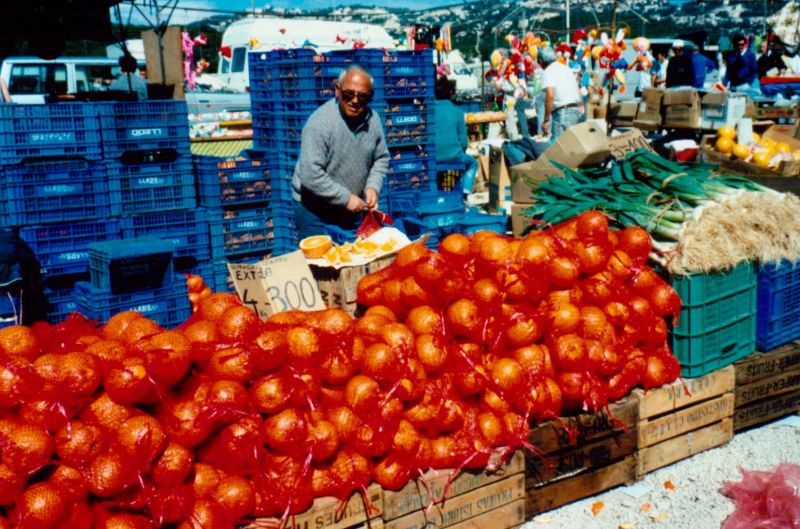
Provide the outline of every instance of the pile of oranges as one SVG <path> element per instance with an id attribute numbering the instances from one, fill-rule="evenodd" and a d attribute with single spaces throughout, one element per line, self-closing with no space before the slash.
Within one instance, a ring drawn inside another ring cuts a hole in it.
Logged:
<path id="1" fill-rule="evenodd" d="M 748 144 L 737 142 L 737 132 L 732 126 L 723 126 L 718 129 L 714 146 L 718 152 L 752 163 L 762 168 L 776 167 L 782 161 L 800 160 L 800 150 L 792 151 L 791 147 L 785 142 L 777 142 L 769 138 L 763 138 L 757 133 L 752 133 L 752 141 Z"/>

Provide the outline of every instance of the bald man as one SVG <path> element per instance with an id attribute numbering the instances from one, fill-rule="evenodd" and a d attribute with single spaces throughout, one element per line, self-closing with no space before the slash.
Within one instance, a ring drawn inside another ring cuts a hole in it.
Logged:
<path id="1" fill-rule="evenodd" d="M 389 163 L 389 155 L 379 117 L 369 106 L 373 93 L 373 81 L 369 73 L 359 66 L 352 66 L 341 73 L 335 84 L 335 98 L 322 105 L 310 116 L 302 131 L 301 150 L 292 181 L 297 229 L 300 238 L 325 233 L 325 225 L 333 225 L 346 230 L 356 229 L 363 216 L 363 212 L 377 208 L 378 198 Z"/>

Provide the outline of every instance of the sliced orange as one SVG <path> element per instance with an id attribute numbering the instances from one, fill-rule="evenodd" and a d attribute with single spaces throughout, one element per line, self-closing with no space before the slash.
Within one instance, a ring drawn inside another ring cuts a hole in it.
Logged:
<path id="1" fill-rule="evenodd" d="M 326 235 L 315 235 L 313 236 L 307 237 L 300 241 L 299 247 L 307 258 L 312 259 L 320 258 L 331 248 L 332 244 L 331 238 Z"/>

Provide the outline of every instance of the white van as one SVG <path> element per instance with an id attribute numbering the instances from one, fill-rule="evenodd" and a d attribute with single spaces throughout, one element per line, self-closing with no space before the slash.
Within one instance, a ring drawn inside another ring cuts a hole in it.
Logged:
<path id="1" fill-rule="evenodd" d="M 59 95 L 73 93 L 104 91 L 109 83 L 115 79 L 120 72 L 118 60 L 100 57 L 64 57 L 51 60 L 46 60 L 35 57 L 10 57 L 5 59 L 0 67 L 0 76 L 8 88 L 12 101 L 20 103 L 44 103 L 46 94 Z M 144 69 L 144 62 L 139 66 Z"/>
<path id="2" fill-rule="evenodd" d="M 288 19 L 273 17 L 248 17 L 231 23 L 222 35 L 221 48 L 230 50 L 230 57 L 221 54 L 217 73 L 221 85 L 230 90 L 241 92 L 247 91 L 249 84 L 248 64 L 247 53 L 251 51 L 267 51 L 275 49 L 301 48 L 313 44 L 318 51 L 323 52 L 339 49 L 352 49 L 354 41 L 364 42 L 367 48 L 395 49 L 395 43 L 383 27 L 376 25 L 359 23 L 305 19 Z"/>

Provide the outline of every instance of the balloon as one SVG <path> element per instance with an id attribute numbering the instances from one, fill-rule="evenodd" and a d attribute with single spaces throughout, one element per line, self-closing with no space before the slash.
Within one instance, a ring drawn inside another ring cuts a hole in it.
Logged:
<path id="1" fill-rule="evenodd" d="M 502 50 L 496 49 L 491 53 L 490 58 L 490 63 L 492 67 L 497 69 L 501 66 L 505 59 L 505 55 Z"/>

